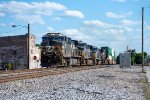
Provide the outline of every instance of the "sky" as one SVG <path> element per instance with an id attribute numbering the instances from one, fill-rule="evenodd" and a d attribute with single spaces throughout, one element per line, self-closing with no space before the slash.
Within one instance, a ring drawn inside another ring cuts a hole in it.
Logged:
<path id="1" fill-rule="evenodd" d="M 141 12 L 142 7 L 146 7 L 144 9 L 144 51 L 150 54 L 150 14 L 150 0 L 45 0 L 0 0 L 0 36 L 22 35 L 27 33 L 27 28 L 22 26 L 27 26 L 28 23 L 30 23 L 30 32 L 36 36 L 36 43 L 41 43 L 42 39 L 41 39 L 43 35 L 49 32 L 59 32 L 67 36 L 68 36 L 74 40 L 80 40 L 88 44 L 99 47 L 105 46 L 109 46 L 115 50 L 116 54 L 126 51 L 127 45 L 129 49 L 136 49 L 136 52 L 141 52 L 141 22 L 142 10 Z M 12 25 L 19 25 L 13 29 Z"/>

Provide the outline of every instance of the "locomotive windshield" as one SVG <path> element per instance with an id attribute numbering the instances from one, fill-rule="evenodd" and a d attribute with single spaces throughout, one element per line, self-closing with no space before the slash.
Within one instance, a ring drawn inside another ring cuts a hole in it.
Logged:
<path id="1" fill-rule="evenodd" d="M 88 45 L 85 47 L 88 49 L 90 49 L 90 46 Z"/>
<path id="2" fill-rule="evenodd" d="M 85 44 L 84 43 L 80 43 L 78 46 L 81 48 L 84 48 Z"/>
<path id="3" fill-rule="evenodd" d="M 44 46 L 61 46 L 63 44 L 61 42 L 53 41 L 43 41 L 41 45 Z"/>
<path id="4" fill-rule="evenodd" d="M 92 48 L 93 53 L 94 52 L 97 52 L 97 48 Z"/>
<path id="5" fill-rule="evenodd" d="M 42 40 L 45 41 L 64 41 L 65 39 L 65 37 L 61 36 L 57 36 L 53 37 L 43 37 Z"/>

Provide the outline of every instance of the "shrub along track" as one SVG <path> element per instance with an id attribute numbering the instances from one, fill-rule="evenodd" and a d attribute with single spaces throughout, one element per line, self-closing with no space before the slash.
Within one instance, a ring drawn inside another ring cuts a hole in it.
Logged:
<path id="1" fill-rule="evenodd" d="M 105 67 L 107 66 L 102 65 L 104 66 L 100 65 L 96 65 L 94 66 L 83 66 L 73 67 L 69 67 L 53 68 L 48 68 L 32 69 L 19 70 L 7 71 L 0 71 L 0 83 L 3 83 L 12 81 L 25 79 L 34 78 L 46 76 L 51 75 L 63 74 L 66 73 L 79 71 L 86 70 L 101 68 Z"/>

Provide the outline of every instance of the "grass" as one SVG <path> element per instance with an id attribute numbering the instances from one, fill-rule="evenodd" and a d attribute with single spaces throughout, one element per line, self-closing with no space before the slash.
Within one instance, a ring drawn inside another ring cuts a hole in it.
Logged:
<path id="1" fill-rule="evenodd" d="M 150 100 L 150 86 L 148 82 L 148 80 L 146 76 L 146 73 L 144 73 L 143 78 L 142 76 L 141 82 L 143 86 L 144 92 L 145 92 L 146 100 Z"/>

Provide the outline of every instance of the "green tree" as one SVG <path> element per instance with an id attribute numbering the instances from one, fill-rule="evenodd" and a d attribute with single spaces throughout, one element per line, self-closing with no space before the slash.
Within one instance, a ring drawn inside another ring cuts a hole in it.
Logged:
<path id="1" fill-rule="evenodd" d="M 141 53 L 137 53 L 135 57 L 135 60 L 136 64 L 141 64 L 142 62 L 142 54 Z"/>
<path id="2" fill-rule="evenodd" d="M 126 52 L 129 52 L 131 53 L 131 64 L 134 65 L 135 63 L 136 50 L 134 48 L 133 50 L 131 49 Z"/>
<path id="3" fill-rule="evenodd" d="M 136 53 L 131 53 L 131 64 L 134 65 L 135 63 L 135 61 Z"/>
<path id="4" fill-rule="evenodd" d="M 135 57 L 135 60 L 136 64 L 142 64 L 142 53 L 137 53 Z M 146 59 L 147 54 L 148 53 L 144 52 L 144 59 Z"/>

